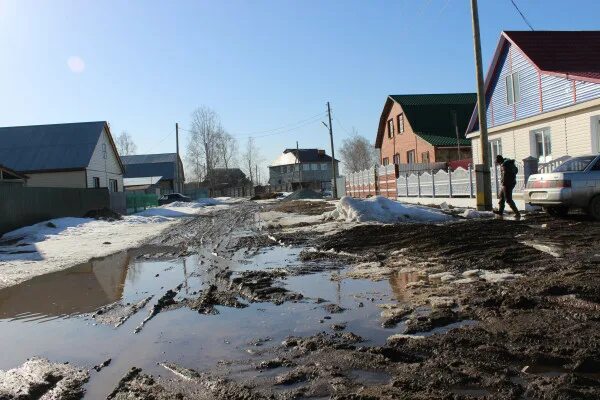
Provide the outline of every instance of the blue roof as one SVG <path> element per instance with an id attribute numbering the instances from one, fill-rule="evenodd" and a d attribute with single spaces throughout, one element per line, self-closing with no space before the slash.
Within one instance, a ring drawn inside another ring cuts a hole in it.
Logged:
<path id="1" fill-rule="evenodd" d="M 133 155 L 124 156 L 120 156 L 125 168 L 124 178 L 132 178 L 158 176 L 162 176 L 162 180 L 171 180 L 175 179 L 175 175 L 177 155 L 176 153 L 165 153 L 161 154 Z"/>
<path id="2" fill-rule="evenodd" d="M 106 122 L 102 121 L 92 122 L 29 126 L 9 127 L 0 128 L 0 159 L 4 165 L 16 171 L 24 172 L 85 169 L 88 165 Z"/>

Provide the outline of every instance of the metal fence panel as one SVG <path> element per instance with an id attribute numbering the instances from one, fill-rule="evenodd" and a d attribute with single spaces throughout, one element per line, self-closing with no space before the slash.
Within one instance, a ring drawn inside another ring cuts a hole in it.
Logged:
<path id="1" fill-rule="evenodd" d="M 449 197 L 451 192 L 450 187 L 450 180 L 449 173 L 444 170 L 440 170 L 434 174 L 435 197 Z"/>
<path id="2" fill-rule="evenodd" d="M 105 188 L 96 189 L 68 188 L 24 187 L 19 185 L 7 184 L 0 184 L 0 235 L 17 228 L 37 223 L 45 220 L 62 217 L 83 217 L 88 211 L 110 207 L 109 191 Z"/>
<path id="3" fill-rule="evenodd" d="M 452 190 L 452 196 L 471 196 L 471 175 L 470 177 L 471 170 L 465 170 L 462 166 L 451 172 Z"/>
<path id="4" fill-rule="evenodd" d="M 420 184 L 420 195 L 423 196 L 433 196 L 433 180 L 432 176 L 429 172 L 425 172 L 420 174 L 419 178 Z"/>
<path id="5" fill-rule="evenodd" d="M 419 185 L 419 176 L 415 173 L 408 175 L 408 196 L 419 196 L 420 192 Z"/>

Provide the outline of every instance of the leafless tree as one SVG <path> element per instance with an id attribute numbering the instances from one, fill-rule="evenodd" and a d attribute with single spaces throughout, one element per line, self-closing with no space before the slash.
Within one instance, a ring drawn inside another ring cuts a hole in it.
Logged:
<path id="1" fill-rule="evenodd" d="M 187 171 L 191 171 L 191 181 L 195 181 L 199 184 L 205 177 L 205 169 L 203 152 L 202 145 L 198 133 L 192 132 L 189 137 L 187 145 L 186 154 L 186 161 L 188 165 Z"/>
<path id="2" fill-rule="evenodd" d="M 191 129 L 191 136 L 198 145 L 203 157 L 203 163 L 208 175 L 216 166 L 218 161 L 217 152 L 217 145 L 219 137 L 220 122 L 218 114 L 213 110 L 205 106 L 197 108 L 192 114 Z"/>
<path id="3" fill-rule="evenodd" d="M 116 144 L 117 148 L 120 155 L 131 155 L 136 153 L 137 147 L 132 138 L 125 130 L 117 137 Z"/>
<path id="4" fill-rule="evenodd" d="M 342 144 L 339 150 L 340 156 L 344 169 L 345 173 L 350 173 L 359 171 L 375 166 L 377 158 L 374 146 L 365 138 L 359 135 L 357 131 L 353 128 L 351 137 L 343 140 Z"/>
<path id="5" fill-rule="evenodd" d="M 238 149 L 238 144 L 236 139 L 223 129 L 223 127 L 219 126 L 218 131 L 218 137 L 216 145 L 216 149 L 218 160 L 219 158 L 218 164 L 222 165 L 225 169 L 229 169 L 231 165 L 235 163 L 236 158 Z"/>
<path id="6" fill-rule="evenodd" d="M 256 169 L 257 165 L 261 163 L 261 157 L 258 149 L 253 138 L 249 137 L 247 142 L 246 147 L 244 151 L 241 156 L 242 160 L 242 167 L 249 178 L 253 184 L 257 184 L 257 180 L 255 174 Z"/>

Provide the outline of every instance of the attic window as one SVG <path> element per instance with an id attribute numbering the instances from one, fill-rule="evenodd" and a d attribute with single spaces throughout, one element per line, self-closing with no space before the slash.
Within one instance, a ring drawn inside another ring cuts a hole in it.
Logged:
<path id="1" fill-rule="evenodd" d="M 394 123 L 393 119 L 389 119 L 387 124 L 388 126 L 388 138 L 392 138 L 394 134 Z"/>
<path id="2" fill-rule="evenodd" d="M 513 73 L 506 76 L 506 82 L 507 104 L 512 105 L 516 103 L 520 100 L 520 96 L 519 75 L 517 71 Z"/>
<path id="3" fill-rule="evenodd" d="M 403 114 L 399 114 L 397 117 L 397 121 L 398 131 L 400 134 L 404 133 L 404 121 Z"/>

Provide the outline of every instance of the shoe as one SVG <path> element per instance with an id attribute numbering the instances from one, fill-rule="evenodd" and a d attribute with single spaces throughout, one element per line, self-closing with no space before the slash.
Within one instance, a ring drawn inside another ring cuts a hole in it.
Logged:
<path id="1" fill-rule="evenodd" d="M 521 219 L 521 215 L 520 213 L 516 213 L 514 217 L 515 220 L 519 220 Z"/>
<path id="2" fill-rule="evenodd" d="M 503 212 L 498 210 L 493 210 L 492 212 L 497 215 L 502 216 L 503 214 Z"/>

